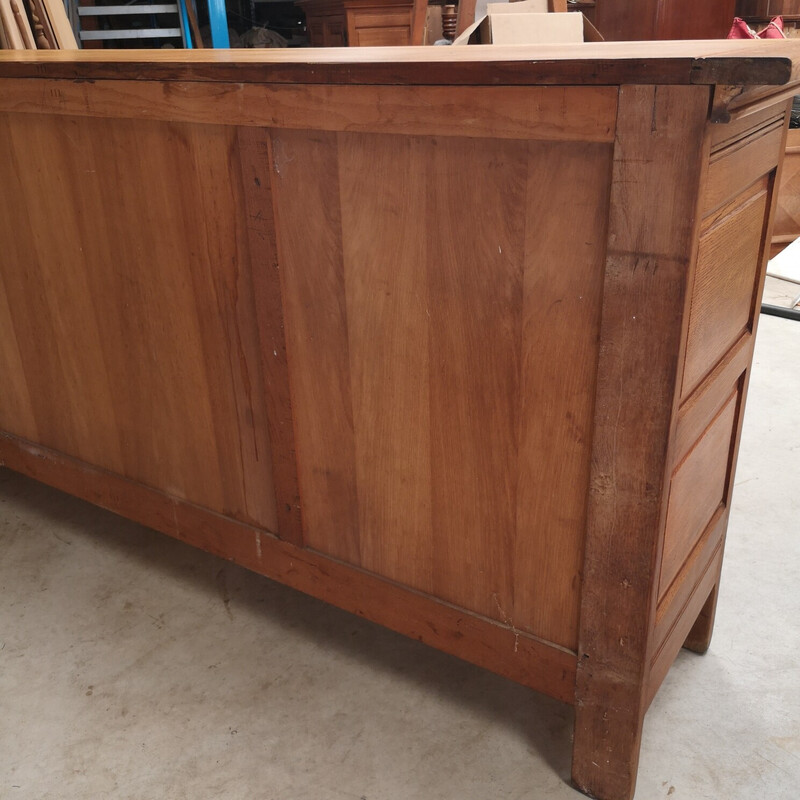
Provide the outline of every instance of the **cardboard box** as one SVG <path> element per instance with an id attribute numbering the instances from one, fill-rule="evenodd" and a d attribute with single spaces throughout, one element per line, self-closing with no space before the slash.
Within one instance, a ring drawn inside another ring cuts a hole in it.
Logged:
<path id="1" fill-rule="evenodd" d="M 577 43 L 587 41 L 603 41 L 603 37 L 586 17 L 580 12 L 547 13 L 547 0 L 522 0 L 521 2 L 487 3 L 485 12 L 479 16 L 476 5 L 476 21 L 454 40 L 453 45 L 480 44 L 498 44 Z"/>

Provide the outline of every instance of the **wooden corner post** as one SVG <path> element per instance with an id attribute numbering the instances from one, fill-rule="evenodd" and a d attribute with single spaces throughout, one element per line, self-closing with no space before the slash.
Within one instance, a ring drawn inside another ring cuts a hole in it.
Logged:
<path id="1" fill-rule="evenodd" d="M 643 719 L 646 708 L 647 658 L 655 572 L 667 493 L 666 459 L 676 401 L 676 390 L 688 272 L 692 260 L 699 174 L 703 158 L 703 135 L 709 108 L 708 86 L 624 86 L 620 89 L 600 335 L 600 344 L 579 637 L 573 779 L 579 790 L 600 800 L 629 800 L 634 792 Z"/>

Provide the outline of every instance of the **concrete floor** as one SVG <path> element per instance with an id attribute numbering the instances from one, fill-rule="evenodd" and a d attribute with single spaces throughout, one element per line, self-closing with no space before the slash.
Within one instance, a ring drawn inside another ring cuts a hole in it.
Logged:
<path id="1" fill-rule="evenodd" d="M 566 706 L 0 468 L 0 799 L 81 798 L 273 800 L 578 800 L 568 784 L 572 711 Z M 706 657 L 682 652 L 652 706 L 646 722 L 637 796 L 638 800 L 796 800 L 800 786 L 800 323 L 763 316 L 735 490 L 715 639 Z"/>

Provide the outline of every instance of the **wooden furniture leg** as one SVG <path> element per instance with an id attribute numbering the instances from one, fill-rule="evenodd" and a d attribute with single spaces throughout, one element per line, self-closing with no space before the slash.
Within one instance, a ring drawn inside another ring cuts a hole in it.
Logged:
<path id="1" fill-rule="evenodd" d="M 705 653 L 709 648 L 713 632 L 719 586 L 717 582 L 712 590 L 707 599 L 683 645 L 684 648 L 700 654 Z"/>
<path id="2" fill-rule="evenodd" d="M 688 178 L 702 168 L 702 143 L 709 93 L 695 87 L 622 86 L 620 94 L 614 157 L 595 411 L 595 435 L 593 444 L 577 667 L 573 781 L 580 790 L 599 800 L 629 800 L 634 794 L 643 719 L 647 706 L 648 653 L 658 548 L 667 499 L 667 453 L 678 388 L 676 354 L 679 349 L 688 269 L 692 255 L 694 209 L 697 203 L 697 184 Z M 668 198 L 660 191 L 663 186 L 671 186 Z"/>

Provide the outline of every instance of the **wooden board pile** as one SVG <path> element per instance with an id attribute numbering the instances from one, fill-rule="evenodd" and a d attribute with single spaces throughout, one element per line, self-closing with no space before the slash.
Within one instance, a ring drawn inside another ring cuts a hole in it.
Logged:
<path id="1" fill-rule="evenodd" d="M 0 0 L 0 48 L 15 50 L 77 49 L 76 40 L 63 4 L 61 0 Z"/>

